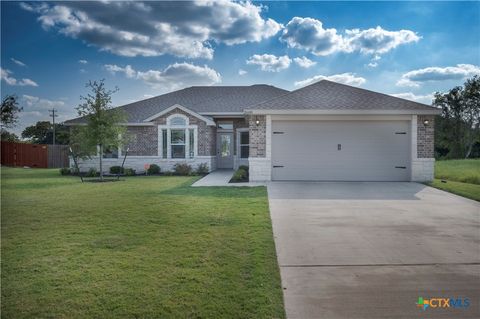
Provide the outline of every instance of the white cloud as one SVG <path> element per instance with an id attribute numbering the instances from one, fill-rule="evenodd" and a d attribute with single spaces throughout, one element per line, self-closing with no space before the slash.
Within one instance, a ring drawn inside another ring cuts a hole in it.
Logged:
<path id="1" fill-rule="evenodd" d="M 365 30 L 354 29 L 352 30 L 346 30 L 346 36 L 347 46 L 349 51 L 358 51 L 369 54 L 384 54 L 400 45 L 419 41 L 420 37 L 414 32 L 409 30 L 391 31 L 385 30 L 379 26 L 372 28 Z"/>
<path id="2" fill-rule="evenodd" d="M 293 48 L 302 49 L 311 52 L 316 55 L 321 56 L 332 54 L 332 53 L 343 50 L 344 42 L 342 36 L 338 34 L 336 29 L 324 29 L 321 21 L 311 18 L 294 17 L 293 19 L 289 21 L 285 28 L 281 37 L 281 41 L 286 42 L 289 47 Z"/>
<path id="3" fill-rule="evenodd" d="M 371 62 L 367 65 L 370 67 L 373 67 L 374 68 L 378 66 L 378 62 L 381 58 L 381 56 L 377 54 L 376 55 L 375 54 L 373 58 L 372 56 Z"/>
<path id="4" fill-rule="evenodd" d="M 38 109 L 46 109 L 57 108 L 65 106 L 65 102 L 60 100 L 52 100 L 41 98 L 35 96 L 27 95 L 24 94 L 22 97 L 22 101 L 19 102 L 23 104 L 27 107 Z"/>
<path id="5" fill-rule="evenodd" d="M 164 70 L 158 70 L 136 71 L 129 65 L 122 67 L 115 65 L 105 65 L 105 68 L 112 73 L 122 73 L 127 77 L 141 80 L 145 83 L 154 88 L 160 89 L 171 90 L 178 89 L 190 86 L 201 85 L 207 86 L 216 84 L 221 82 L 221 75 L 213 69 L 212 69 L 207 66 L 198 66 L 184 62 L 185 63 L 175 63 L 166 67 Z"/>
<path id="6" fill-rule="evenodd" d="M 403 93 L 389 94 L 395 97 L 401 98 L 417 102 L 427 104 L 431 104 L 432 100 L 433 100 L 434 96 L 433 94 L 417 95 L 411 92 L 407 92 Z"/>
<path id="7" fill-rule="evenodd" d="M 417 42 L 421 38 L 414 32 L 409 30 L 391 31 L 386 30 L 378 26 L 374 28 L 363 30 L 358 29 L 346 30 L 344 34 L 339 34 L 335 28 L 324 28 L 323 24 L 320 20 L 309 18 L 294 17 L 286 26 L 279 40 L 286 42 L 289 47 L 305 50 L 319 56 L 324 56 L 339 52 L 345 52 L 349 53 L 358 51 L 367 54 L 375 54 L 377 55 L 386 53 L 400 45 L 412 42 Z"/>
<path id="8" fill-rule="evenodd" d="M 78 60 L 78 63 L 82 64 L 86 64 L 89 62 L 87 60 L 81 59 L 82 60 Z"/>
<path id="9" fill-rule="evenodd" d="M 275 35 L 283 26 L 271 19 L 264 19 L 261 15 L 264 6 L 246 2 L 222 1 L 170 2 L 104 2 L 62 2 L 51 4 L 21 4 L 21 8 L 38 14 L 41 25 L 47 30 L 54 29 L 69 37 L 80 39 L 101 49 L 122 56 L 156 56 L 167 54 L 183 57 L 212 59 L 213 55 L 212 43 L 221 43 L 232 45 L 248 42 L 257 42 Z"/>
<path id="10" fill-rule="evenodd" d="M 421 69 L 410 71 L 402 75 L 401 79 L 397 83 L 398 86 L 419 87 L 421 83 L 428 82 L 448 80 L 457 80 L 464 79 L 471 76 L 480 74 L 480 67 L 470 64 L 457 64 L 456 66 L 444 67 L 429 67 Z"/>
<path id="11" fill-rule="evenodd" d="M 238 73 L 241 77 L 242 76 L 248 73 L 248 72 L 242 69 L 239 69 Z"/>
<path id="12" fill-rule="evenodd" d="M 8 85 L 17 86 L 31 86 L 38 87 L 38 84 L 34 81 L 30 79 L 26 78 L 24 78 L 20 80 L 18 80 L 12 76 L 13 72 L 10 72 L 12 71 L 6 69 L 0 68 L 0 76 L 1 80 L 4 80 Z"/>
<path id="13" fill-rule="evenodd" d="M 247 59 L 246 63 L 250 65 L 258 65 L 262 71 L 274 72 L 278 72 L 285 69 L 289 67 L 291 63 L 291 59 L 287 55 L 278 57 L 274 55 L 269 54 L 265 54 L 261 55 L 256 54 Z"/>
<path id="14" fill-rule="evenodd" d="M 11 62 L 12 61 L 16 64 L 23 67 L 26 67 L 27 65 L 21 61 L 14 58 L 11 58 Z"/>
<path id="15" fill-rule="evenodd" d="M 129 65 L 128 65 L 124 67 L 123 68 L 116 65 L 105 65 L 106 70 L 114 74 L 118 72 L 120 73 L 124 73 L 127 78 L 132 78 L 136 77 L 136 71 Z"/>
<path id="16" fill-rule="evenodd" d="M 295 86 L 304 86 L 312 84 L 321 80 L 327 80 L 354 86 L 360 86 L 366 82 L 365 78 L 357 76 L 351 73 L 344 73 L 340 74 L 336 74 L 328 76 L 323 75 L 319 75 L 300 81 L 294 83 Z"/>
<path id="17" fill-rule="evenodd" d="M 295 57 L 293 60 L 296 64 L 303 68 L 309 68 L 317 64 L 315 63 L 318 63 L 311 60 L 304 56 L 302 57 Z"/>

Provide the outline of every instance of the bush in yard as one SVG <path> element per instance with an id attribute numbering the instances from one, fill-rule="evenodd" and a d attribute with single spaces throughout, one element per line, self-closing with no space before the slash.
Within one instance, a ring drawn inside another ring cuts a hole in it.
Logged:
<path id="1" fill-rule="evenodd" d="M 127 176 L 135 176 L 136 172 L 134 169 L 130 168 L 125 168 L 124 170 L 124 174 Z"/>
<path id="2" fill-rule="evenodd" d="M 61 168 L 60 170 L 60 174 L 63 175 L 70 175 L 71 173 L 71 172 L 70 168 Z"/>
<path id="3" fill-rule="evenodd" d="M 172 176 L 175 174 L 171 171 L 165 171 L 164 174 L 166 176 Z"/>
<path id="4" fill-rule="evenodd" d="M 209 168 L 207 163 L 202 163 L 200 164 L 199 164 L 196 170 L 196 174 L 201 175 L 205 175 L 209 173 Z"/>
<path id="5" fill-rule="evenodd" d="M 234 174 L 231 179 L 230 182 L 247 182 L 248 180 L 248 174 L 246 170 L 239 168 Z"/>
<path id="6" fill-rule="evenodd" d="M 114 166 L 110 167 L 110 173 L 113 174 L 120 174 L 124 173 L 124 169 L 120 166 Z"/>
<path id="7" fill-rule="evenodd" d="M 247 172 L 249 172 L 249 166 L 245 165 L 241 165 L 237 168 L 240 169 L 242 169 L 246 171 Z"/>
<path id="8" fill-rule="evenodd" d="M 191 174 L 192 172 L 192 167 L 186 163 L 178 163 L 174 165 L 174 170 L 177 175 L 187 176 Z"/>
<path id="9" fill-rule="evenodd" d="M 150 164 L 149 168 L 147 170 L 147 174 L 151 175 L 155 174 L 159 174 L 161 170 L 159 166 L 155 164 Z"/>
<path id="10" fill-rule="evenodd" d="M 98 175 L 97 172 L 96 168 L 90 168 L 86 174 L 86 177 L 96 177 Z"/>

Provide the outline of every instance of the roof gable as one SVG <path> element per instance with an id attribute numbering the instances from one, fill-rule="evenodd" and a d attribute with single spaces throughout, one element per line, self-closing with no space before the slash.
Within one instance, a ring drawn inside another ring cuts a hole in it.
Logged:
<path id="1" fill-rule="evenodd" d="M 335 112 L 343 113 L 347 111 L 358 112 L 367 111 L 384 111 L 388 113 L 398 112 L 403 113 L 408 112 L 412 114 L 430 112 L 437 113 L 438 109 L 427 105 L 360 88 L 350 86 L 326 80 L 321 81 L 260 103 L 247 109 L 250 110 L 309 110 Z"/>
<path id="2" fill-rule="evenodd" d="M 201 115 L 181 105 L 177 104 L 176 104 L 169 107 L 167 108 L 158 113 L 151 116 L 143 120 L 143 122 L 149 122 L 154 120 L 162 116 L 163 115 L 168 113 L 176 109 L 182 110 L 182 111 L 191 115 L 203 121 L 209 126 L 215 126 L 215 122 L 211 119 Z"/>

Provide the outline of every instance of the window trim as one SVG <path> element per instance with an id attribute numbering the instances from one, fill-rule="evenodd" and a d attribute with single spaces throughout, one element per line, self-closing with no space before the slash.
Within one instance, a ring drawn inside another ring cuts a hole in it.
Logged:
<path id="1" fill-rule="evenodd" d="M 172 143 L 172 142 L 171 138 L 169 142 L 167 139 L 167 143 L 171 144 L 170 145 L 170 152 L 172 155 L 172 148 L 175 146 L 183 146 L 184 148 L 184 157 L 177 157 L 173 158 L 172 156 L 172 159 L 185 159 L 187 155 L 187 144 L 186 146 L 187 140 L 187 136 L 188 129 L 178 128 L 176 126 L 170 128 L 170 135 L 173 135 L 171 134 L 173 130 L 183 132 L 183 143 Z M 168 153 L 168 148 L 167 151 Z"/>
<path id="2" fill-rule="evenodd" d="M 188 117 L 184 115 L 179 113 L 175 113 L 167 117 L 166 124 L 157 126 L 158 140 L 158 156 L 163 159 L 184 160 L 193 159 L 190 156 L 190 138 L 189 129 L 193 129 L 194 144 L 193 157 L 195 159 L 198 155 L 198 129 L 197 125 L 190 125 Z M 172 145 L 171 142 L 171 130 L 174 129 L 185 130 L 185 158 L 172 158 L 171 149 Z M 170 125 L 170 119 L 178 116 L 185 117 L 187 125 Z M 162 130 L 167 130 L 167 156 L 166 159 L 163 155 L 163 145 Z"/>
<path id="3" fill-rule="evenodd" d="M 238 129 L 237 130 L 237 152 L 237 158 L 241 160 L 245 160 L 249 158 L 248 157 L 244 158 L 241 157 L 241 146 L 248 146 L 250 150 L 250 143 L 249 144 L 241 144 L 241 133 L 249 133 L 249 128 L 240 128 Z M 249 137 L 249 142 L 250 142 L 250 138 Z"/>
<path id="4" fill-rule="evenodd" d="M 184 127 L 189 125 L 189 118 L 183 114 L 177 113 L 176 113 L 167 117 L 166 122 L 168 126 L 175 127 Z M 178 117 L 183 118 L 185 121 L 185 125 L 176 125 L 171 123 L 172 120 Z"/>
<path id="5" fill-rule="evenodd" d="M 221 121 L 217 121 L 217 127 L 216 125 L 217 131 L 222 132 L 232 132 L 234 129 L 235 128 L 234 121 L 224 120 L 219 120 Z M 225 128 L 219 127 L 223 124 L 227 124 L 232 126 L 232 128 Z"/>

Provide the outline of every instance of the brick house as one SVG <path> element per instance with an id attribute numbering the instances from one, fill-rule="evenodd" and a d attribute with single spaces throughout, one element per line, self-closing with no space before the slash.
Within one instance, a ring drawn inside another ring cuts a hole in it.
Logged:
<path id="1" fill-rule="evenodd" d="M 324 80 L 291 92 L 268 85 L 197 87 L 191 87 L 119 107 L 128 115 L 127 130 L 130 137 L 129 145 L 117 150 L 110 150 L 105 156 L 105 169 L 115 165 L 120 165 L 123 159 L 122 149 L 129 149 L 125 165 L 142 172 L 145 164 L 158 164 L 163 171 L 172 170 L 174 163 L 185 162 L 195 167 L 205 162 L 211 170 L 236 168 L 240 165 L 249 165 L 251 181 L 286 180 L 396 181 L 425 181 L 433 179 L 434 155 L 434 116 L 441 111 L 430 106 L 358 88 Z M 79 162 L 82 170 L 98 166 L 96 158 Z M 85 119 L 77 118 L 66 122 L 67 125 L 81 125 Z"/>

